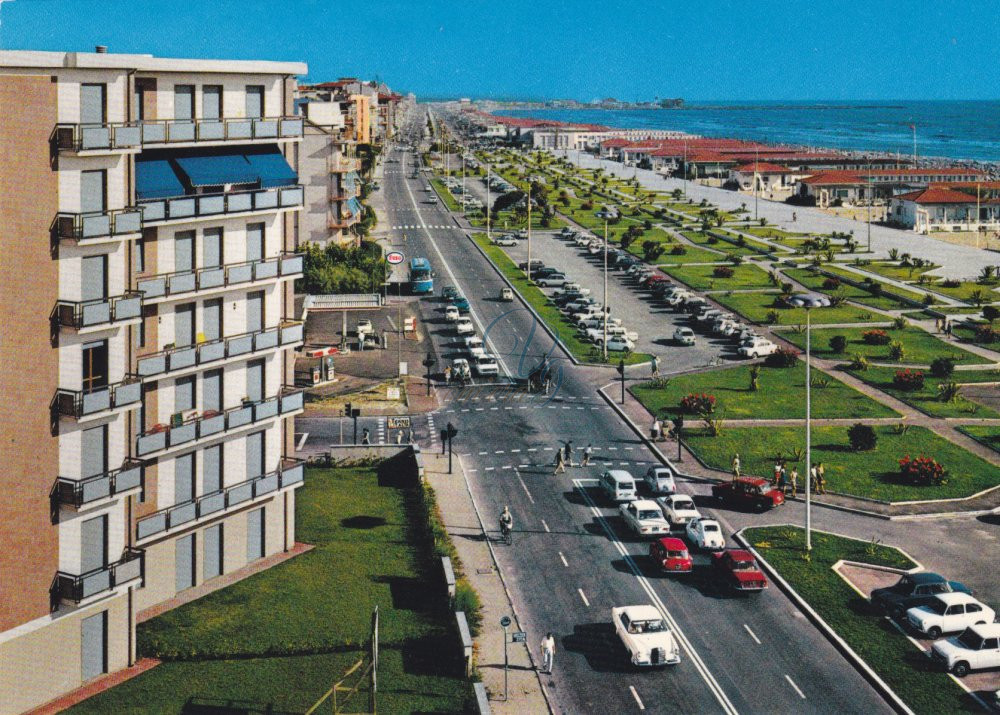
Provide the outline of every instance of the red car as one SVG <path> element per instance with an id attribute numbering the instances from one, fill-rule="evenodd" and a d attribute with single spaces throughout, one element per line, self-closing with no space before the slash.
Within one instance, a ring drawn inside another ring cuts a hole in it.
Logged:
<path id="1" fill-rule="evenodd" d="M 665 537 L 651 542 L 649 549 L 649 557 L 664 571 L 672 573 L 690 573 L 693 568 L 693 562 L 686 545 L 680 538 L 672 537 Z"/>
<path id="2" fill-rule="evenodd" d="M 641 283 L 642 287 L 651 288 L 656 284 L 668 281 L 667 277 L 661 274 L 653 274 L 643 280 Z"/>
<path id="3" fill-rule="evenodd" d="M 718 578 L 737 591 L 744 592 L 755 592 L 767 588 L 768 583 L 766 578 L 749 551 L 741 549 L 727 549 L 712 555 L 712 564 Z"/>
<path id="4" fill-rule="evenodd" d="M 719 483 L 712 486 L 712 496 L 728 505 L 750 509 L 756 511 L 764 511 L 783 504 L 785 500 L 784 494 L 777 487 L 772 487 L 766 479 L 754 477 L 741 477 L 734 480 Z"/>

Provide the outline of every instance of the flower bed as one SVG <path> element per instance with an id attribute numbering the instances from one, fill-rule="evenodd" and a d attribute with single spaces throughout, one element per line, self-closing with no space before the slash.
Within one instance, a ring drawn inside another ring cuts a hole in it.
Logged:
<path id="1" fill-rule="evenodd" d="M 916 391 L 923 388 L 925 381 L 923 372 L 918 370 L 912 370 L 908 368 L 903 370 L 896 370 L 893 379 L 893 386 L 898 389 L 908 391 Z"/>
<path id="2" fill-rule="evenodd" d="M 872 330 L 867 330 L 862 333 L 862 338 L 865 343 L 871 345 L 886 345 L 890 343 L 890 338 L 886 330 L 874 329 Z"/>
<path id="3" fill-rule="evenodd" d="M 945 483 L 946 471 L 941 464 L 934 459 L 921 455 L 915 459 L 907 455 L 899 460 L 901 478 L 908 483 L 919 485 L 939 485 Z"/>
<path id="4" fill-rule="evenodd" d="M 680 399 L 680 407 L 682 412 L 694 415 L 699 415 L 710 414 L 715 411 L 716 401 L 715 396 L 705 393 L 691 393 Z"/>

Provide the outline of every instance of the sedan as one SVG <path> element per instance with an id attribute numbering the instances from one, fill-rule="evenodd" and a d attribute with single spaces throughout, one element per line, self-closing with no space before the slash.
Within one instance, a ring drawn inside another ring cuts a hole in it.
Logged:
<path id="1" fill-rule="evenodd" d="M 969 626 L 993 623 L 996 615 L 993 609 L 979 601 L 969 594 L 958 592 L 936 594 L 927 604 L 908 609 L 906 614 L 909 624 L 916 630 L 932 639 L 938 639 L 943 633 L 964 631 Z"/>
<path id="2" fill-rule="evenodd" d="M 458 320 L 460 316 L 459 309 L 454 305 L 450 305 L 445 308 L 445 317 L 446 321 L 450 322 L 454 322 Z"/>
<path id="3" fill-rule="evenodd" d="M 474 362 L 473 367 L 477 375 L 481 376 L 490 375 L 499 375 L 499 367 L 495 358 L 487 352 L 476 357 Z"/>
<path id="4" fill-rule="evenodd" d="M 685 327 L 678 327 L 673 334 L 673 340 L 678 344 L 684 346 L 691 346 L 695 345 L 695 335 L 691 328 Z"/>
<path id="5" fill-rule="evenodd" d="M 506 235 L 494 240 L 495 245 L 508 247 L 517 246 L 517 240 L 512 236 Z"/>
<path id="6" fill-rule="evenodd" d="M 449 285 L 444 288 L 441 295 L 444 301 L 450 301 L 454 299 L 460 295 L 460 291 L 454 286 Z"/>
<path id="7" fill-rule="evenodd" d="M 673 469 L 667 466 L 650 466 L 643 477 L 643 481 L 651 494 L 673 494 L 676 490 L 675 476 Z"/>
<path id="8" fill-rule="evenodd" d="M 658 498 L 656 500 L 668 521 L 674 526 L 683 526 L 692 520 L 700 519 L 701 515 L 690 496 L 677 494 L 667 496 Z"/>
<path id="9" fill-rule="evenodd" d="M 718 551 L 725 548 L 725 541 L 721 527 L 716 520 L 707 518 L 700 518 L 689 521 L 686 526 L 686 536 L 693 545 L 704 550 Z"/>
<path id="10" fill-rule="evenodd" d="M 632 664 L 646 667 L 672 665 L 680 662 L 679 645 L 671 630 L 656 607 L 651 605 L 636 605 L 612 608 L 612 620 L 617 634 L 628 653 Z"/>
<path id="11" fill-rule="evenodd" d="M 475 330 L 474 326 L 470 318 L 462 316 L 455 321 L 456 332 L 460 335 L 467 334 L 474 334 Z M 448 307 L 454 307 L 453 305 Z"/>
<path id="12" fill-rule="evenodd" d="M 620 514 L 627 527 L 637 536 L 660 536 L 669 534 L 670 526 L 665 520 L 661 511 L 655 502 L 647 500 L 634 500 L 621 505 L 619 509 Z"/>
<path id="13" fill-rule="evenodd" d="M 483 339 L 475 335 L 472 335 L 465 338 L 464 342 L 467 352 L 473 357 L 477 357 L 485 354 Z"/>
<path id="14" fill-rule="evenodd" d="M 626 337 L 622 336 L 609 337 L 606 347 L 610 351 L 614 351 L 618 352 L 634 350 L 635 346 L 634 342 Z"/>

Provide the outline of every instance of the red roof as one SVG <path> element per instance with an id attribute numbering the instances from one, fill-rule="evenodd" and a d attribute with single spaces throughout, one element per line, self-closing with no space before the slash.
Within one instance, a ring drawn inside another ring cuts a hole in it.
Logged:
<path id="1" fill-rule="evenodd" d="M 606 140 L 601 143 L 601 146 L 605 148 L 610 148 L 625 147 L 631 144 L 630 140 L 622 138 L 611 138 L 613 139 Z"/>
<path id="2" fill-rule="evenodd" d="M 759 162 L 755 164 L 752 163 L 741 165 L 735 168 L 734 171 L 745 173 L 791 173 L 791 170 L 786 167 L 771 163 Z"/>
<path id="3" fill-rule="evenodd" d="M 932 185 L 926 188 L 892 197 L 901 200 L 912 201 L 919 204 L 952 204 L 973 203 L 977 201 L 976 197 L 967 193 L 953 189 L 944 185 Z"/>
<path id="4" fill-rule="evenodd" d="M 853 170 L 834 170 L 824 171 L 803 179 L 804 183 L 812 185 L 841 185 L 866 183 L 867 177 L 918 177 L 918 179 L 926 179 L 936 176 L 950 176 L 983 175 L 979 170 L 956 167 L 942 167 L 938 168 L 913 168 L 891 169 Z"/>

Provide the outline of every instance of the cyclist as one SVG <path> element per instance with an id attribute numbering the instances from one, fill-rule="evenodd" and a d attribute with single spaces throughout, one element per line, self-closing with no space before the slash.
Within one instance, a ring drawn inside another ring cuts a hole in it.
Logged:
<path id="1" fill-rule="evenodd" d="M 510 539 L 513 528 L 513 519 L 508 506 L 505 505 L 503 510 L 500 515 L 499 520 L 500 529 L 502 537 L 505 541 L 509 541 Z"/>

